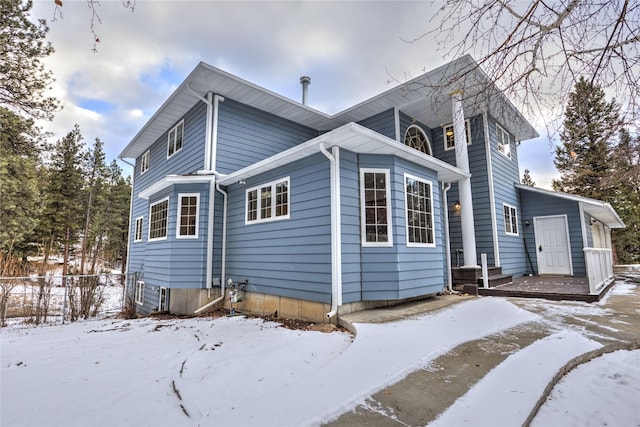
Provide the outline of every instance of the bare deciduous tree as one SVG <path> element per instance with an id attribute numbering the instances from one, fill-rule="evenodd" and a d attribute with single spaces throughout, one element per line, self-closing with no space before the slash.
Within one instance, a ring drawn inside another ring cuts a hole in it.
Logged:
<path id="1" fill-rule="evenodd" d="M 640 92 L 640 3 L 632 0 L 597 1 L 591 0 L 532 0 L 528 2 L 513 0 L 491 0 L 480 2 L 469 0 L 448 0 L 430 20 L 434 27 L 420 37 L 434 36 L 449 58 L 455 58 L 467 53 L 472 54 L 491 80 L 496 82 L 512 99 L 519 99 L 518 106 L 533 117 L 541 115 L 555 120 L 561 116 L 567 95 L 581 76 L 594 84 L 608 89 L 620 105 L 627 121 L 637 124 Z"/>

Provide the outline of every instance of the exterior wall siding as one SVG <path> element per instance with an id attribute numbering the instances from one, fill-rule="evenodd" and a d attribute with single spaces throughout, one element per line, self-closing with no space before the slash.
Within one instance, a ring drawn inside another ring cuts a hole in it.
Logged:
<path id="1" fill-rule="evenodd" d="M 498 239 L 501 265 L 504 273 L 516 276 L 522 276 L 527 270 L 527 262 L 522 233 L 523 228 L 522 213 L 518 192 L 514 184 L 519 183 L 519 173 L 517 148 L 512 136 L 510 149 L 511 153 L 511 159 L 499 152 L 497 138 L 496 121 L 488 115 L 488 127 L 493 179 Z M 516 208 L 518 220 L 518 236 L 507 235 L 505 231 L 504 210 L 504 203 Z"/>
<path id="2" fill-rule="evenodd" d="M 524 190 L 520 190 L 523 215 L 522 222 L 530 221 L 530 225 L 523 228 L 528 251 L 527 260 L 527 271 L 531 273 L 537 273 L 538 269 L 536 256 L 535 233 L 533 222 L 534 217 L 558 215 L 567 215 L 567 219 L 568 225 L 574 276 L 578 277 L 582 277 L 586 276 L 585 260 L 583 249 L 582 228 L 584 225 L 581 221 L 578 202 L 572 201 L 549 195 L 540 194 Z M 530 263 L 532 264 L 535 271 L 531 271 Z"/>
<path id="3" fill-rule="evenodd" d="M 235 184 L 228 187 L 229 201 L 227 257 L 227 276 L 235 281 L 249 280 L 247 290 L 262 293 L 325 303 L 331 302 L 331 244 L 329 170 L 329 162 L 323 154 L 319 153 L 282 168 L 248 179 L 246 185 Z M 290 176 L 290 219 L 245 225 L 245 189 Z"/>
<path id="4" fill-rule="evenodd" d="M 442 291 L 445 284 L 443 274 L 444 260 L 440 230 L 442 226 L 442 220 L 439 209 L 441 197 L 437 177 L 435 173 L 402 160 L 387 156 L 359 155 L 359 168 L 373 168 L 390 169 L 393 246 L 387 247 L 375 247 L 361 246 L 362 286 L 362 300 L 373 300 L 400 299 L 436 293 Z M 431 181 L 433 194 L 434 230 L 437 245 L 433 248 L 407 247 L 404 178 L 405 172 Z"/>
<path id="5" fill-rule="evenodd" d="M 361 125 L 377 132 L 383 135 L 395 140 L 395 135 L 394 112 L 393 108 L 383 112 L 375 115 L 371 117 L 357 123 Z"/>
<path id="6" fill-rule="evenodd" d="M 343 303 L 357 302 L 362 301 L 361 270 L 361 237 L 359 171 L 358 166 L 359 162 L 358 155 L 346 150 L 340 150 L 341 180 L 341 220 L 342 236 L 341 240 L 342 258 L 342 273 Z"/>
<path id="7" fill-rule="evenodd" d="M 231 99 L 227 99 L 219 104 L 219 112 L 218 145 L 216 170 L 221 173 L 228 174 L 293 147 L 319 135 L 316 130 L 297 124 L 274 115 L 245 105 Z"/>

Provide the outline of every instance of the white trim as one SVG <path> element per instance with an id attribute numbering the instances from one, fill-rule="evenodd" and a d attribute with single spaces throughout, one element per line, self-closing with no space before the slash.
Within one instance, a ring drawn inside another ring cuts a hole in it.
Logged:
<path id="1" fill-rule="evenodd" d="M 182 119 L 173 127 L 168 131 L 167 136 L 167 159 L 172 157 L 181 150 L 184 145 L 184 119 Z M 176 149 L 177 133 L 179 127 L 181 127 L 180 147 Z M 171 142 L 171 136 L 175 131 L 176 138 Z M 172 145 L 173 145 L 173 152 L 171 153 L 169 152 Z"/>
<path id="2" fill-rule="evenodd" d="M 406 247 L 436 247 L 436 241 L 434 219 L 435 211 L 434 213 L 433 192 L 433 182 L 429 180 L 405 173 L 403 182 L 404 190 L 405 223 Z M 407 203 L 407 179 L 414 180 L 429 185 L 429 197 L 430 211 L 428 212 L 429 216 L 433 242 L 431 243 L 409 242 L 409 211 Z"/>
<path id="3" fill-rule="evenodd" d="M 275 170 L 284 165 L 320 152 L 320 145 L 324 143 L 330 146 L 338 146 L 343 149 L 351 151 L 358 154 L 363 153 L 395 156 L 436 171 L 438 175 L 438 181 L 447 182 L 452 182 L 471 177 L 470 173 L 443 161 L 427 155 L 369 129 L 355 123 L 349 123 L 261 161 L 229 174 L 219 180 L 220 184 L 225 186 L 235 184 L 240 180 L 250 178 L 265 172 Z"/>
<path id="4" fill-rule="evenodd" d="M 139 242 L 143 241 L 143 236 L 144 216 L 140 216 L 135 218 L 134 223 L 134 237 L 133 241 L 135 242 Z M 140 221 L 139 228 L 138 227 L 138 221 Z M 138 235 L 140 236 L 138 239 Z"/>
<path id="5" fill-rule="evenodd" d="M 140 173 L 141 175 L 148 171 L 150 167 L 150 149 L 149 149 L 141 155 L 141 160 L 140 165 L 141 163 Z"/>
<path id="6" fill-rule="evenodd" d="M 401 137 L 400 120 L 399 108 L 396 106 L 393 107 L 394 113 L 394 119 L 395 133 L 395 137 L 396 141 L 402 143 Z"/>
<path id="7" fill-rule="evenodd" d="M 178 196 L 177 208 L 176 223 L 176 239 L 197 239 L 199 236 L 199 227 L 200 205 L 200 193 L 179 193 Z M 196 197 L 195 230 L 195 235 L 184 235 L 180 234 L 181 229 L 182 207 L 182 197 Z"/>
<path id="8" fill-rule="evenodd" d="M 588 239 L 586 227 L 585 216 L 584 208 L 582 204 L 579 204 L 579 214 L 581 226 L 582 244 L 583 248 L 585 248 L 589 247 L 588 243 Z"/>
<path id="9" fill-rule="evenodd" d="M 135 303 L 138 305 L 143 305 L 144 303 L 144 291 L 145 285 L 144 281 L 138 281 L 137 280 L 136 285 L 134 297 Z"/>
<path id="10" fill-rule="evenodd" d="M 453 146 L 447 148 L 447 137 L 446 132 L 447 128 L 454 128 L 454 124 L 453 122 L 442 126 L 443 134 L 443 143 L 444 151 L 449 151 L 455 149 L 455 140 Z M 467 139 L 467 145 L 472 145 L 470 120 L 465 118 L 465 128 Z"/>
<path id="11" fill-rule="evenodd" d="M 148 238 L 148 242 L 166 240 L 169 233 L 169 207 L 170 209 L 169 196 L 159 200 L 149 205 L 149 215 Z M 164 237 L 151 238 L 152 222 L 152 211 L 153 207 L 164 202 L 167 202 L 167 209 L 166 228 L 166 232 Z"/>
<path id="12" fill-rule="evenodd" d="M 491 148 L 489 130 L 489 121 L 487 112 L 485 110 L 482 115 L 484 134 L 485 154 L 488 171 L 488 178 L 490 213 L 492 228 L 492 234 L 494 253 L 494 266 L 499 267 L 501 266 L 497 220 L 497 216 L 494 185 Z"/>
<path id="13" fill-rule="evenodd" d="M 390 189 L 391 185 L 389 169 L 371 168 L 360 168 L 360 197 L 361 215 L 360 219 L 361 225 L 361 245 L 368 247 L 393 247 L 393 234 L 391 200 L 391 193 Z M 368 242 L 366 238 L 366 217 L 365 194 L 365 180 L 364 176 L 368 173 L 376 173 L 385 175 L 386 206 L 387 214 L 387 230 L 388 242 Z"/>
<path id="14" fill-rule="evenodd" d="M 518 210 L 516 206 L 507 203 L 503 203 L 503 228 L 505 235 L 510 236 L 519 236 L 520 227 L 518 222 L 519 222 Z M 506 215 L 504 211 L 505 207 L 509 208 L 509 222 L 511 225 L 510 231 L 507 231 L 506 226 Z M 515 215 L 515 223 L 512 217 L 512 210 Z M 513 230 L 515 224 L 516 232 L 514 234 Z"/>
<path id="15" fill-rule="evenodd" d="M 540 252 L 538 248 L 540 244 L 538 237 L 539 236 L 538 225 L 538 221 L 541 219 L 563 218 L 565 226 L 568 256 L 569 270 L 569 276 L 573 276 L 574 274 L 572 256 L 572 252 L 570 236 L 568 222 L 568 217 L 565 213 L 561 215 L 554 215 L 533 217 L 534 229 L 534 238 L 535 242 L 536 258 L 538 269 L 538 274 L 553 274 L 551 273 L 545 273 L 541 272 Z"/>
<path id="16" fill-rule="evenodd" d="M 165 287 L 159 287 L 159 293 L 158 291 L 159 296 L 158 305 L 158 311 L 163 312 L 161 311 L 166 311 L 168 310 L 167 303 L 167 288 Z M 163 309 L 162 298 L 163 290 L 165 294 L 165 302 L 164 307 Z"/>
<path id="17" fill-rule="evenodd" d="M 245 194 L 245 225 L 255 224 L 282 220 L 290 218 L 291 206 L 291 193 L 290 176 L 289 176 L 268 182 L 252 187 L 246 189 Z M 284 215 L 276 215 L 277 199 L 277 194 L 276 190 L 278 185 L 283 183 L 285 183 L 287 187 L 287 213 Z M 262 205 L 261 190 L 268 187 L 271 187 L 271 216 L 264 218 L 261 217 L 262 211 Z M 256 219 L 249 220 L 248 211 L 249 192 L 256 191 Z"/>

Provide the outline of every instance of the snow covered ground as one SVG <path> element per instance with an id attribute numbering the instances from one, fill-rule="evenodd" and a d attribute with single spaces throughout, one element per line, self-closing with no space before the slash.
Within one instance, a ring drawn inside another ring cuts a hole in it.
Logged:
<path id="1" fill-rule="evenodd" d="M 151 425 L 282 426 L 317 425 L 336 416 L 461 343 L 503 331 L 521 323 L 539 320 L 539 316 L 499 298 L 478 298 L 433 313 L 402 321 L 382 324 L 359 324 L 356 340 L 347 334 L 287 330 L 271 322 L 240 317 L 183 319 L 95 320 L 66 325 L 1 329 L 0 426 L 128 426 Z M 560 366 L 575 356 L 601 345 L 574 330 L 563 330 L 522 349 L 507 358 L 435 421 L 434 425 L 482 425 L 486 421 L 493 425 L 521 425 L 549 380 Z M 571 372 L 554 391 L 550 402 L 544 405 L 534 425 L 556 425 L 560 416 L 564 426 L 601 425 L 640 426 L 637 397 L 640 393 L 640 351 L 609 353 Z M 599 418 L 580 418 L 566 415 L 581 412 L 584 404 L 593 409 L 611 407 L 614 413 L 599 412 Z M 588 390 L 591 401 L 584 403 L 581 390 Z M 494 404 L 501 404 L 500 421 Z M 593 310 L 602 310 L 601 306 L 591 305 Z"/>

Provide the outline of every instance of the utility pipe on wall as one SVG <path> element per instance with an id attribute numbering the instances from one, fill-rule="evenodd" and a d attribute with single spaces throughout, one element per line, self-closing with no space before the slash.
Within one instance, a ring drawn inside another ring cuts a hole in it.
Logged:
<path id="1" fill-rule="evenodd" d="M 338 308 L 342 303 L 342 284 L 341 255 L 341 218 L 340 195 L 340 179 L 339 146 L 333 146 L 331 154 L 326 148 L 323 142 L 319 147 L 321 152 L 329 159 L 330 163 L 331 214 L 331 250 L 332 284 L 331 311 L 325 314 L 327 318 L 331 318 L 337 314 Z"/>
<path id="2" fill-rule="evenodd" d="M 452 284 L 451 257 L 450 245 L 449 226 L 448 203 L 448 192 L 451 187 L 451 183 L 442 183 L 443 191 L 444 218 L 445 244 L 445 254 L 446 258 L 447 278 L 447 285 L 449 292 L 453 291 Z"/>

